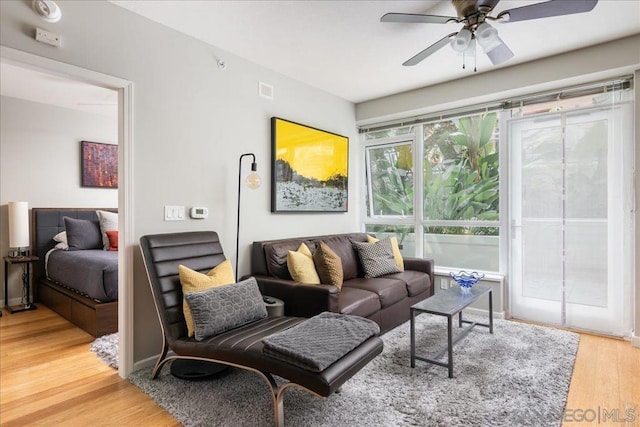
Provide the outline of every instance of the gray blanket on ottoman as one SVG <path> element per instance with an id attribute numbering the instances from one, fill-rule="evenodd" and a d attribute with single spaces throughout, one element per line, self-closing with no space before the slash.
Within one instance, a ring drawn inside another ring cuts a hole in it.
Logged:
<path id="1" fill-rule="evenodd" d="M 264 346 L 263 350 L 264 354 L 287 362 L 313 372 L 320 372 L 355 348 L 367 339 L 380 333 L 379 325 L 372 321 L 358 316 L 337 314 L 332 312 L 323 312 L 291 328 L 263 339 Z"/>

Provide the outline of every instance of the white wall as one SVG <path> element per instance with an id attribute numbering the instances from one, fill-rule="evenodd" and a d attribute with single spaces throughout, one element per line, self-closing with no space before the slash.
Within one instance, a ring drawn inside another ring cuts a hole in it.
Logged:
<path id="1" fill-rule="evenodd" d="M 633 74 L 634 70 L 640 69 L 640 34 L 614 41 L 573 51 L 543 59 L 477 74 L 470 71 L 468 77 L 423 88 L 384 97 L 356 104 L 357 123 L 363 125 L 401 118 L 492 101 L 507 99 L 511 97 L 564 87 L 614 77 Z"/>
<path id="2" fill-rule="evenodd" d="M 28 1 L 1 2 L 0 7 L 0 44 L 5 46 L 128 80 L 133 82 L 133 231 L 136 238 L 151 233 L 209 229 L 218 231 L 228 258 L 235 259 L 236 198 L 238 158 L 244 152 L 254 152 L 265 184 L 258 191 L 244 191 L 240 275 L 249 271 L 249 244 L 254 240 L 312 234 L 352 231 L 359 228 L 359 215 L 355 190 L 360 173 L 357 160 L 359 153 L 352 145 L 358 141 L 355 125 L 355 111 L 352 103 L 278 74 L 162 26 L 109 3 L 101 1 L 58 1 L 64 16 L 58 24 L 46 24 L 35 16 Z M 271 154 L 269 118 L 276 116 L 347 136 L 351 142 L 350 157 L 349 212 L 345 214 L 282 215 L 270 213 L 270 170 Z M 158 353 L 161 345 L 160 332 L 141 258 L 138 250 L 134 262 L 134 360 L 139 361 Z M 208 219 L 179 222 L 163 222 L 163 205 L 207 206 L 210 213 Z M 62 47 L 58 49 L 33 41 L 35 26 L 62 34 Z M 275 99 L 271 101 L 258 97 L 259 80 L 274 86 Z M 224 71 L 216 66 L 216 56 L 224 59 L 227 65 Z"/>
<path id="3" fill-rule="evenodd" d="M 117 144 L 118 134 L 117 119 L 95 114 L 7 97 L 0 97 L 0 210 L 2 218 L 0 222 L 0 253 L 4 256 L 8 251 L 7 203 L 11 201 L 27 201 L 30 207 L 117 207 L 117 189 L 89 188 L 81 187 L 81 140 Z M 10 268 L 9 295 L 11 304 L 18 304 L 21 296 L 20 268 Z M 4 263 L 2 263 L 0 274 L 4 274 Z M 1 294 L 4 301 L 4 286 Z"/>

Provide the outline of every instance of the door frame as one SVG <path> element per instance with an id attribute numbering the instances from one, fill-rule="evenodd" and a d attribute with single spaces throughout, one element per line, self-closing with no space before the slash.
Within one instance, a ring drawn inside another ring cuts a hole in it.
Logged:
<path id="1" fill-rule="evenodd" d="M 0 59 L 27 68 L 33 69 L 118 91 L 118 183 L 119 235 L 123 244 L 118 253 L 118 301 L 119 364 L 118 373 L 120 377 L 125 378 L 133 371 L 133 335 L 134 331 L 133 300 L 133 257 L 136 244 L 133 231 L 133 83 L 127 80 L 61 62 L 4 46 L 0 46 Z"/>

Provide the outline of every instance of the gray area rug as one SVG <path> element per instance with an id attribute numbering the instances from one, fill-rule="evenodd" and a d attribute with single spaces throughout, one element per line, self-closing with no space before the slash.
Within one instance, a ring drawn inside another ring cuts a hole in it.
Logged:
<path id="1" fill-rule="evenodd" d="M 454 347 L 454 378 L 450 379 L 446 368 L 417 361 L 415 370 L 410 367 L 409 323 L 404 324 L 382 336 L 385 351 L 343 385 L 341 392 L 326 399 L 319 399 L 301 390 L 290 389 L 284 393 L 285 426 L 325 426 L 560 426 L 580 336 L 570 332 L 504 320 L 495 319 L 493 336 L 485 328 L 477 327 Z M 185 426 L 272 426 L 274 422 L 272 401 L 266 384 L 258 375 L 232 368 L 219 378 L 200 381 L 181 380 L 173 377 L 166 365 L 156 380 L 150 380 L 150 368 L 135 372 L 128 378 Z M 417 318 L 416 349 L 420 355 L 446 345 L 446 318 L 422 314 Z"/>
<path id="2" fill-rule="evenodd" d="M 99 359 L 100 359 L 109 366 L 117 370 L 118 368 L 118 333 L 113 333 L 98 338 L 93 341 L 89 349 L 96 354 Z"/>

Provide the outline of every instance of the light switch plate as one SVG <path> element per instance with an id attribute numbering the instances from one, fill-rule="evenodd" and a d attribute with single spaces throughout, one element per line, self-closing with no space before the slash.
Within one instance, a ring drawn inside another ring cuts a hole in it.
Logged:
<path id="1" fill-rule="evenodd" d="M 165 214 L 164 221 L 185 221 L 185 206 L 165 206 Z"/>

